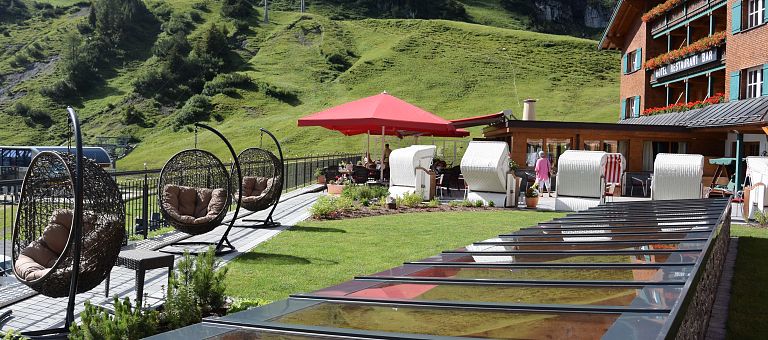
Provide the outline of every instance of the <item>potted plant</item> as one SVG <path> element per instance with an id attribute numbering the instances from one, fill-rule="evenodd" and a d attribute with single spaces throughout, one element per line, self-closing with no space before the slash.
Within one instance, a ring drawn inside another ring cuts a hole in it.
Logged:
<path id="1" fill-rule="evenodd" d="M 314 175 L 316 176 L 317 180 L 317 184 L 326 184 L 325 171 L 325 169 L 323 168 L 317 168 L 316 170 L 315 168 Z"/>
<path id="2" fill-rule="evenodd" d="M 539 195 L 538 184 L 534 184 L 526 190 L 525 194 L 526 200 L 526 207 L 529 208 L 536 208 L 538 204 L 539 199 Z"/>
<path id="3" fill-rule="evenodd" d="M 509 163 L 510 171 L 513 173 L 520 169 L 518 163 L 510 158 Z"/>
<path id="4" fill-rule="evenodd" d="M 344 185 L 340 182 L 338 180 L 332 180 L 328 181 L 327 188 L 329 196 L 330 195 L 341 195 L 342 191 L 343 191 Z"/>

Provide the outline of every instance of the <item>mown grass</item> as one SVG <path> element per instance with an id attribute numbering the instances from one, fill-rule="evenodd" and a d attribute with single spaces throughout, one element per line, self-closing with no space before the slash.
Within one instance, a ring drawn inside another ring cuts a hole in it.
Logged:
<path id="1" fill-rule="evenodd" d="M 247 74 L 254 79 L 294 93 L 297 100 L 289 101 L 277 99 L 255 89 L 239 89 L 233 97 L 220 94 L 212 98 L 216 113 L 225 119 L 209 122 L 227 136 L 238 150 L 259 144 L 258 127 L 268 128 L 280 138 L 287 155 L 302 155 L 346 151 L 363 151 L 366 137 L 348 137 L 320 128 L 297 128 L 296 121 L 299 117 L 345 102 L 386 91 L 446 118 L 456 118 L 511 109 L 520 114 L 523 98 L 539 98 L 538 116 L 544 120 L 615 121 L 618 95 L 618 54 L 596 51 L 596 41 L 448 21 L 400 20 L 373 20 L 333 21 L 321 15 L 274 11 L 268 24 L 253 23 L 236 53 L 241 62 L 234 71 Z M 133 153 L 117 163 L 121 169 L 140 169 L 146 161 L 151 168 L 161 166 L 172 154 L 193 145 L 194 135 L 185 129 L 174 131 L 170 128 L 174 106 L 146 113 L 151 126 L 124 125 L 117 113 L 121 102 L 132 95 L 131 83 L 137 74 L 155 64 L 149 55 L 113 66 L 103 84 L 87 92 L 76 106 L 82 118 L 86 138 L 93 141 L 95 136 L 130 135 L 141 141 Z M 0 131 L 4 144 L 63 143 L 66 135 L 64 107 L 40 95 L 38 90 L 62 76 L 55 67 L 14 87 L 12 92 L 25 94 L 0 104 L 1 118 L 8 122 Z M 13 47 L 40 40 L 47 59 L 55 57 L 62 49 L 61 37 L 85 17 L 67 14 L 51 19 L 35 17 L 20 25 L 8 25 L 9 37 L 0 36 L 0 43 Z M 490 20 L 508 20 L 506 27 L 516 28 L 517 18 L 493 14 L 499 9 L 497 2 L 489 0 L 466 0 L 469 11 L 478 23 L 492 24 Z M 52 114 L 54 125 L 49 128 L 24 125 L 22 117 L 7 114 L 17 100 Z M 234 32 L 232 24 L 223 20 L 219 13 L 220 2 L 208 2 L 209 11 L 201 13 L 203 19 L 190 36 L 209 23 L 225 24 Z M 225 146 L 207 133 L 202 133 L 199 145 L 228 160 Z M 24 70 L 8 66 L 13 54 L 0 54 L 0 74 L 12 75 Z M 340 68 L 329 61 L 328 55 L 336 52 L 349 56 L 350 66 Z M 195 0 L 174 0 L 169 2 L 174 11 L 188 12 Z M 480 136 L 480 128 L 473 128 L 473 136 Z M 319 31 L 303 29 L 317 26 Z"/>
<path id="2" fill-rule="evenodd" d="M 731 232 L 732 236 L 739 236 L 738 251 L 731 291 L 731 296 L 727 326 L 727 339 L 764 339 L 768 331 L 768 292 L 763 284 L 768 281 L 768 267 L 765 263 L 768 258 L 768 229 L 733 225 Z"/>
<path id="3" fill-rule="evenodd" d="M 405 261 L 422 259 L 448 249 L 453 249 L 506 232 L 554 218 L 562 214 L 524 211 L 506 211 L 502 212 L 454 212 L 405 214 L 333 221 L 305 221 L 242 255 L 228 265 L 227 294 L 238 297 L 277 300 L 294 293 L 309 292 L 348 280 L 357 275 L 370 274 L 396 266 Z"/>

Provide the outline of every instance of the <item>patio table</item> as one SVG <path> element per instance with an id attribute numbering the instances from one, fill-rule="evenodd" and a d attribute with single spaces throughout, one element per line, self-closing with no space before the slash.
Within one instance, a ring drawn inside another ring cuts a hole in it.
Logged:
<path id="1" fill-rule="evenodd" d="M 136 305 L 141 306 L 143 295 L 145 272 L 151 269 L 168 268 L 168 278 L 169 284 L 174 264 L 175 255 L 140 249 L 129 250 L 121 251 L 115 265 L 134 270 L 136 279 Z M 108 275 L 105 282 L 105 297 L 109 297 L 109 291 L 110 275 Z"/>

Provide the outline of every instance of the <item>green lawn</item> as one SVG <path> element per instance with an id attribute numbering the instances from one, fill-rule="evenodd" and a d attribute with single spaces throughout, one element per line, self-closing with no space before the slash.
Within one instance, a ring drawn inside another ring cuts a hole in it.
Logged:
<path id="1" fill-rule="evenodd" d="M 334 221 L 307 221 L 279 235 L 238 258 L 228 265 L 228 294 L 237 297 L 276 300 L 285 298 L 290 294 L 308 292 L 346 281 L 357 275 L 370 274 L 396 266 L 406 261 L 419 260 L 438 253 L 443 250 L 456 248 L 506 232 L 513 231 L 520 227 L 533 225 L 562 215 L 563 214 L 523 211 L 482 212 L 457 212 L 406 214 Z"/>
<path id="2" fill-rule="evenodd" d="M 739 236 L 738 253 L 733 281 L 727 328 L 727 338 L 732 339 L 764 339 L 768 331 L 768 291 L 765 287 L 765 283 L 768 282 L 768 267 L 765 262 L 768 258 L 768 229 L 733 225 L 732 230 L 732 236 Z"/>

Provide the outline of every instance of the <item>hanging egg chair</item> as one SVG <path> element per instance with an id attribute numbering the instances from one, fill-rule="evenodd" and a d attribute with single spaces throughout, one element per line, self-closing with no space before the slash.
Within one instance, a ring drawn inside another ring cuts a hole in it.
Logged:
<path id="1" fill-rule="evenodd" d="M 13 271 L 18 280 L 41 294 L 51 297 L 70 297 L 64 329 L 46 330 L 38 334 L 64 333 L 74 319 L 74 295 L 93 289 L 105 279 L 114 265 L 126 236 L 124 223 L 125 217 L 123 200 L 117 184 L 109 174 L 97 164 L 83 156 L 80 128 L 76 113 L 72 108 L 68 109 L 76 143 L 75 148 L 68 153 L 45 151 L 38 154 L 32 159 L 24 179 L 16 218 L 12 234 L 12 262 Z"/>
<path id="2" fill-rule="evenodd" d="M 277 147 L 279 158 L 273 153 L 261 147 L 254 147 L 246 149 L 239 154 L 237 158 L 241 166 L 243 177 L 239 191 L 242 196 L 242 207 L 248 211 L 255 212 L 271 209 L 268 215 L 264 220 L 250 219 L 244 219 L 245 222 L 258 222 L 257 227 L 275 227 L 281 225 L 274 221 L 272 215 L 279 201 L 283 188 L 284 172 L 281 146 L 275 137 L 268 131 L 262 128 L 260 133 L 269 135 Z"/>
<path id="3" fill-rule="evenodd" d="M 238 182 L 241 177 L 239 162 L 235 162 L 232 170 L 233 176 L 237 176 L 234 182 L 227 167 L 212 153 L 197 148 L 197 138 L 198 128 L 204 128 L 216 134 L 227 146 L 234 158 L 235 153 L 229 141 L 218 131 L 206 125 L 198 123 L 195 127 L 195 148 L 178 152 L 166 163 L 161 172 L 158 187 L 158 200 L 160 211 L 165 221 L 179 231 L 191 235 L 199 235 L 208 233 L 222 225 L 233 201 L 232 197 L 234 193 L 233 184 Z M 240 199 L 239 194 L 235 201 L 236 205 L 235 212 L 229 223 L 229 227 L 218 242 L 177 242 L 170 245 L 176 246 L 193 245 L 214 245 L 218 254 L 234 251 L 233 247 L 227 238 L 239 211 L 240 205 Z M 168 251 L 175 253 L 179 251 Z"/>

